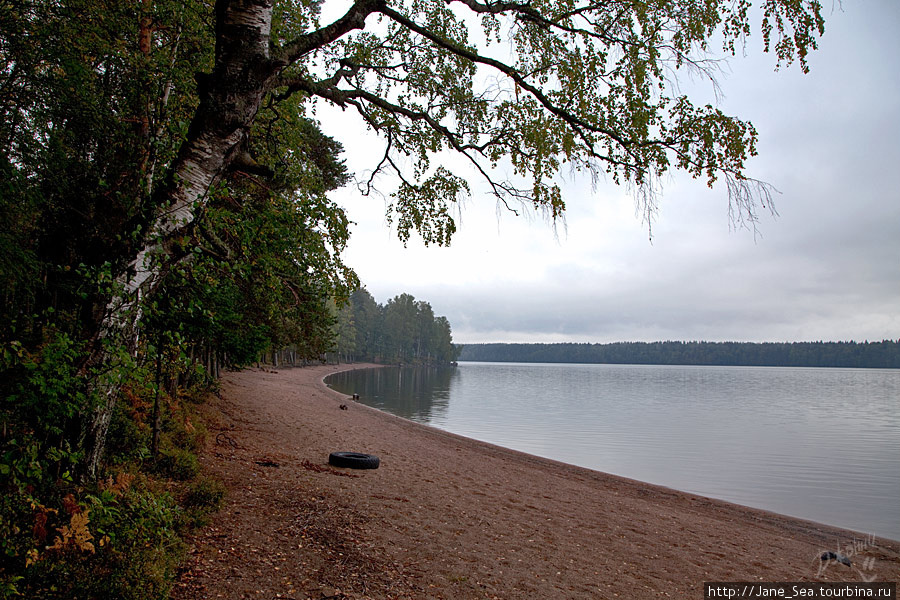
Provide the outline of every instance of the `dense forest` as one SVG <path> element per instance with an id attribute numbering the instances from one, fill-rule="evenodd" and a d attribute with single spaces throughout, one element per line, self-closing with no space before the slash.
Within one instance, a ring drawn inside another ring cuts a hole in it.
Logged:
<path id="1" fill-rule="evenodd" d="M 417 301 L 412 295 L 404 293 L 392 298 L 384 305 L 378 304 L 365 288 L 360 288 L 351 295 L 349 301 L 338 312 L 337 319 L 336 354 L 341 361 L 371 361 L 387 363 L 418 364 L 449 364 L 456 360 L 459 352 L 458 347 L 453 344 L 450 324 L 446 317 L 435 315 L 430 304 L 425 301 Z"/>
<path id="2" fill-rule="evenodd" d="M 212 70 L 215 44 L 206 4 L 173 2 L 119 4 L 3 3 L 0 13 L 0 445 L 0 598 L 166 598 L 179 560 L 181 534 L 218 505 L 225 489 L 201 475 L 195 454 L 207 435 L 195 412 L 223 367 L 247 365 L 273 349 L 289 347 L 299 359 L 318 360 L 335 347 L 335 297 L 347 297 L 359 282 L 340 257 L 349 235 L 348 219 L 326 193 L 348 181 L 338 144 L 287 102 L 260 109 L 244 150 L 256 163 L 228 170 L 208 191 L 190 227 L 166 232 L 152 229 L 154 220 L 168 202 L 156 192 L 165 187 L 198 100 L 197 70 Z M 161 273 L 152 285 L 135 287 L 127 280 L 155 268 Z M 136 248 L 151 246 L 135 260 Z"/>
<path id="3" fill-rule="evenodd" d="M 170 215 L 173 166 L 184 162 L 184 139 L 201 94 L 197 71 L 213 71 L 216 48 L 206 3 L 168 2 L 120 5 L 84 3 L 70 9 L 52 1 L 0 6 L 0 287 L 0 598 L 165 598 L 179 561 L 182 532 L 205 520 L 222 500 L 224 487 L 202 476 L 195 454 L 207 435 L 195 412 L 224 368 L 237 368 L 286 350 L 296 362 L 325 360 L 329 355 L 406 362 L 449 361 L 454 355 L 449 323 L 434 317 L 429 306 L 404 295 L 379 308 L 359 294 L 342 309 L 338 308 L 360 282 L 341 257 L 349 236 L 349 219 L 327 194 L 348 181 L 340 146 L 299 109 L 300 96 L 261 106 L 239 150 L 244 159 L 223 170 L 178 228 L 161 227 L 160 215 Z"/>
<path id="4" fill-rule="evenodd" d="M 900 341 L 885 340 L 880 342 L 810 342 L 776 343 L 702 342 L 667 341 L 650 343 L 634 342 L 602 344 L 574 343 L 533 344 L 475 344 L 462 346 L 459 361 L 629 364 L 761 366 L 887 368 L 900 368 Z"/>

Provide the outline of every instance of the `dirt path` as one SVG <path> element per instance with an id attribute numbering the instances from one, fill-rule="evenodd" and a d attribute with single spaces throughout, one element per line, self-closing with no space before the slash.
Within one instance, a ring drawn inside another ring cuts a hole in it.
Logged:
<path id="1" fill-rule="evenodd" d="M 172 599 L 471 598 L 535 599 L 544 598 L 703 598 L 703 581 L 858 581 L 864 576 L 890 582 L 900 580 L 900 544 L 813 523 L 678 492 L 515 452 L 418 425 L 360 405 L 322 385 L 322 377 L 343 367 L 326 366 L 274 372 L 246 371 L 225 376 L 221 396 L 208 406 L 210 437 L 203 463 L 229 487 L 225 508 L 194 538 L 189 563 L 173 591 Z M 359 471 L 331 468 L 326 461 L 333 450 L 377 454 L 382 462 L 378 470 Z M 839 549 L 851 557 L 851 566 L 820 560 L 821 553 Z"/>

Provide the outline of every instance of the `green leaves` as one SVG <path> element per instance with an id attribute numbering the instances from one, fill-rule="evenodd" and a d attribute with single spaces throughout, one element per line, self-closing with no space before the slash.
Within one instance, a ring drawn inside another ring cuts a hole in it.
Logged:
<path id="1" fill-rule="evenodd" d="M 39 439 L 50 440 L 50 444 L 66 442 L 62 436 L 79 412 L 85 409 L 88 402 L 83 390 L 78 371 L 83 354 L 79 344 L 63 332 L 49 332 L 47 343 L 36 352 L 28 352 L 16 341 L 12 341 L 9 348 L 5 348 L 3 370 L 9 374 L 18 373 L 17 382 L 6 399 L 16 413 L 16 422 L 34 432 Z"/>
<path id="2" fill-rule="evenodd" d="M 799 60 L 802 71 L 806 73 L 809 69 L 806 59 L 809 51 L 817 48 L 817 38 L 825 33 L 824 20 L 821 14 L 821 4 L 816 0 L 765 0 L 764 11 L 762 30 L 766 53 L 773 49 L 778 59 L 778 65 L 790 65 L 795 59 Z"/>
<path id="3" fill-rule="evenodd" d="M 293 88 L 358 111 L 371 129 L 385 136 L 385 151 L 369 182 L 381 171 L 394 172 L 402 181 L 391 210 L 403 241 L 415 230 L 429 243 L 448 243 L 451 220 L 444 204 L 471 190 L 450 183 L 454 176 L 471 182 L 471 174 L 486 180 L 490 193 L 508 206 L 531 203 L 557 219 L 565 210 L 558 184 L 564 169 L 610 174 L 613 181 L 633 187 L 639 197 L 657 197 L 656 180 L 673 168 L 707 180 L 745 181 L 744 162 L 755 153 L 756 133 L 750 124 L 712 108 L 694 106 L 689 99 L 670 92 L 684 72 L 712 79 L 715 72 L 708 48 L 716 38 L 730 54 L 752 34 L 750 0 L 668 0 L 664 1 L 618 0 L 599 4 L 544 0 L 521 3 L 421 0 L 406 0 L 375 8 L 383 21 L 318 49 L 317 60 L 294 65 L 299 78 Z M 808 53 L 825 30 L 817 0 L 762 0 L 762 32 L 766 51 L 774 51 L 779 66 L 797 60 L 806 72 Z M 433 158 L 448 150 L 462 155 L 472 169 L 449 172 L 445 165 L 433 166 Z M 753 211 L 765 196 L 739 194 L 730 198 L 743 210 Z M 501 179 L 496 168 L 512 165 L 514 179 Z M 313 82 L 316 71 L 326 73 Z"/>
<path id="4" fill-rule="evenodd" d="M 315 123 L 301 116 L 296 97 L 277 102 L 273 99 L 258 115 L 249 146 L 255 161 L 272 169 L 273 176 L 265 181 L 239 170 L 230 175 L 202 210 L 191 246 L 192 258 L 173 269 L 164 285 L 161 303 L 151 320 L 155 329 L 181 332 L 186 345 L 204 345 L 227 355 L 231 365 L 255 361 L 263 350 L 291 345 L 299 349 L 300 358 L 315 358 L 330 348 L 332 317 L 327 305 L 331 296 L 346 296 L 357 283 L 356 275 L 339 258 L 349 238 L 349 219 L 325 193 L 346 181 L 346 171 L 338 156 L 340 145 L 320 132 Z"/>
<path id="5" fill-rule="evenodd" d="M 384 305 L 379 305 L 364 287 L 354 291 L 349 300 L 338 312 L 338 333 L 336 350 L 340 356 L 353 360 L 371 360 L 387 362 L 446 364 L 456 360 L 458 352 L 452 341 L 451 327 L 446 317 L 436 317 L 430 304 L 425 301 L 417 301 L 412 295 L 404 293 L 392 298 Z"/>
<path id="6" fill-rule="evenodd" d="M 404 243 L 408 242 L 411 231 L 415 230 L 421 235 L 425 244 L 448 245 L 456 227 L 449 210 L 448 202 L 455 202 L 463 193 L 468 194 L 470 190 L 466 181 L 440 166 L 428 179 L 418 185 L 404 181 L 397 192 L 393 195 L 395 202 L 390 206 L 387 217 L 389 223 L 393 223 L 395 218 L 399 237 Z"/>

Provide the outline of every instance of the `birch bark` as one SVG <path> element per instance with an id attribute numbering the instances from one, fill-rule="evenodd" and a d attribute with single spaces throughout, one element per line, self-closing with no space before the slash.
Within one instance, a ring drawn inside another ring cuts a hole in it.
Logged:
<path id="1" fill-rule="evenodd" d="M 113 349 L 124 348 L 133 353 L 137 350 L 142 301 L 158 287 L 168 267 L 185 255 L 179 243 L 190 231 L 196 215 L 228 168 L 242 159 L 242 150 L 263 100 L 276 84 L 284 69 L 316 49 L 335 41 L 348 32 L 363 27 L 367 16 L 383 5 L 383 0 L 357 0 L 343 16 L 330 24 L 302 35 L 276 51 L 271 40 L 274 0 L 217 0 L 215 4 L 215 65 L 212 73 L 197 75 L 200 102 L 189 127 L 187 137 L 161 185 L 154 193 L 154 206 L 161 207 L 143 246 L 117 280 L 116 291 L 106 306 L 98 327 L 98 342 L 89 362 L 90 366 L 102 365 L 107 375 L 95 380 L 95 391 L 99 401 L 82 432 L 83 474 L 84 479 L 95 479 L 123 377 L 122 369 L 116 369 Z M 138 33 L 144 43 L 150 30 L 145 22 Z"/>
<path id="2" fill-rule="evenodd" d="M 99 325 L 98 341 L 90 360 L 91 365 L 104 365 L 107 375 L 95 380 L 95 391 L 99 401 L 82 434 L 84 477 L 90 480 L 96 476 L 114 408 L 123 379 L 122 369 L 108 368 L 117 361 L 112 350 L 121 347 L 133 353 L 138 345 L 138 324 L 142 315 L 141 306 L 143 299 L 157 288 L 168 266 L 180 257 L 175 243 L 190 231 L 197 209 L 203 205 L 212 189 L 220 180 L 246 138 L 263 98 L 283 65 L 271 59 L 269 39 L 273 8 L 272 0 L 220 0 L 216 6 L 216 65 L 212 74 L 202 76 L 200 83 L 200 103 L 178 156 L 171 166 L 167 178 L 155 194 L 154 204 L 161 207 L 144 245 L 116 281 L 116 292 L 107 304 Z"/>

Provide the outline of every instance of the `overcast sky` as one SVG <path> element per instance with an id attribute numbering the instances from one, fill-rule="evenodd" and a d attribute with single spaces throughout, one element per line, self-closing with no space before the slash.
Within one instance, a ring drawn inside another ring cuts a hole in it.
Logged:
<path id="1" fill-rule="evenodd" d="M 595 342 L 667 340 L 752 341 L 873 340 L 900 339 L 900 4 L 897 0 L 843 0 L 842 6 L 826 6 L 826 33 L 810 62 L 811 73 L 804 76 L 796 66 L 774 72 L 774 58 L 759 51 L 757 30 L 748 49 L 750 56 L 733 58 L 719 82 L 725 95 L 718 104 L 726 112 L 751 121 L 760 133 L 759 156 L 749 162 L 749 175 L 775 185 L 777 218 L 763 211 L 756 231 L 729 227 L 726 192 L 681 175 L 666 180 L 651 239 L 628 191 L 609 183 L 572 179 L 565 182 L 566 222 L 555 229 L 541 218 L 523 218 L 498 210 L 492 198 L 477 191 L 458 217 L 459 230 L 449 248 L 425 247 L 414 237 L 405 249 L 385 222 L 383 197 L 360 197 L 352 185 L 334 194 L 355 223 L 346 259 L 381 304 L 403 291 L 430 302 L 436 314 L 449 318 L 456 342 Z M 349 114 L 320 110 L 323 128 L 345 144 L 348 167 L 358 173 L 373 166 L 383 146 L 359 133 Z M 708 86 L 697 86 L 702 102 L 712 97 Z"/>

